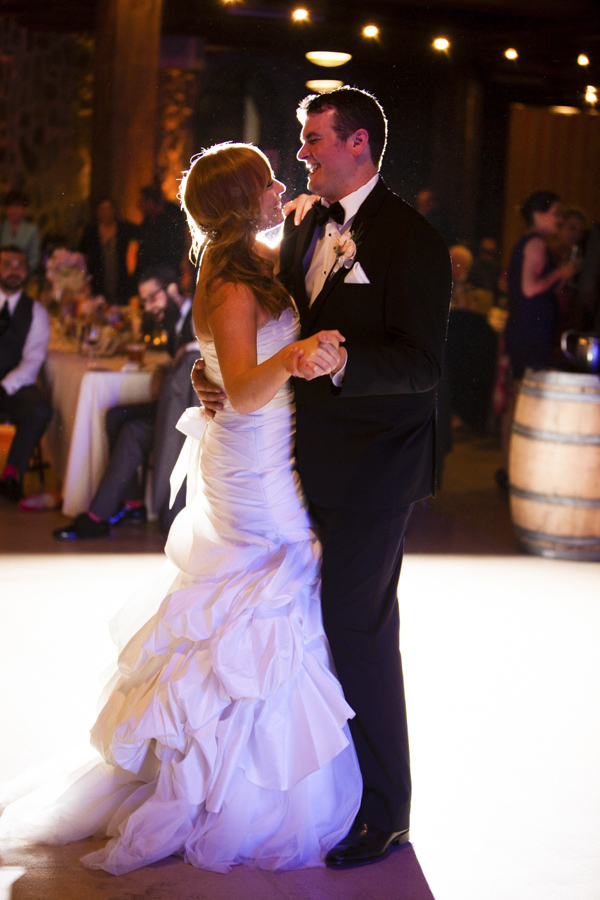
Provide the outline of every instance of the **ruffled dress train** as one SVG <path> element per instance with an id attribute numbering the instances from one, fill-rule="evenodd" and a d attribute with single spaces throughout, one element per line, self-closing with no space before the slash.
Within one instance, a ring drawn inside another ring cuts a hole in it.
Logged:
<path id="1" fill-rule="evenodd" d="M 242 417 L 228 405 L 210 421 L 199 408 L 186 411 L 178 427 L 188 435 L 174 478 L 187 474 L 188 503 L 172 527 L 165 549 L 173 570 L 173 582 L 157 609 L 150 590 L 146 601 L 152 613 L 119 656 L 119 670 L 92 733 L 92 743 L 103 757 L 76 778 L 72 786 L 42 812 L 29 797 L 10 805 L 0 819 L 0 835 L 65 843 L 91 835 L 111 838 L 104 848 L 83 858 L 83 864 L 119 875 L 177 853 L 196 867 L 225 872 L 239 862 L 275 871 L 320 864 L 326 852 L 348 832 L 361 801 L 361 779 L 346 720 L 353 715 L 334 674 L 322 625 L 319 598 L 320 548 L 311 529 L 293 463 L 293 410 L 287 386 L 262 410 Z M 288 310 L 258 331 L 258 361 L 267 358 L 296 337 L 296 317 Z M 222 383 L 213 345 L 202 347 L 210 379 Z"/>

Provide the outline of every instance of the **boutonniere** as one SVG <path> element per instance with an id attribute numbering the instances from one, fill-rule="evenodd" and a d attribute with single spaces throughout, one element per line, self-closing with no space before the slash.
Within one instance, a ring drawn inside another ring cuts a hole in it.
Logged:
<path id="1" fill-rule="evenodd" d="M 340 268 L 350 269 L 353 266 L 358 248 L 360 246 L 362 235 L 363 226 L 362 222 L 356 232 L 352 231 L 346 232 L 338 236 L 334 249 L 335 255 L 335 262 L 329 274 L 328 278 L 332 278 Z"/>

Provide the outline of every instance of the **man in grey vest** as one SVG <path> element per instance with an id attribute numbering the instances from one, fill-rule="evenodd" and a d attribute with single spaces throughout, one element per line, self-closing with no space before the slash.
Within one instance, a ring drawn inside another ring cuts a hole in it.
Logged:
<path id="1" fill-rule="evenodd" d="M 51 418 L 51 406 L 35 383 L 40 369 L 46 357 L 49 337 L 49 320 L 45 308 L 26 294 L 23 289 L 28 276 L 28 266 L 26 252 L 14 244 L 0 248 L 0 421 L 8 421 L 16 426 L 16 431 L 0 481 L 0 495 L 15 503 L 23 497 L 22 477 L 27 470 L 34 449 L 44 433 Z"/>

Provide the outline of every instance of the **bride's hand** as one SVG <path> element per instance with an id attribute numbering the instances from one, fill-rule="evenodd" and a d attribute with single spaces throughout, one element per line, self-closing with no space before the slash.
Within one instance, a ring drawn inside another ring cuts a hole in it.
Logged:
<path id="1" fill-rule="evenodd" d="M 345 359 L 345 350 L 338 345 L 346 339 L 336 330 L 322 331 L 304 340 L 298 341 L 284 349 L 284 364 L 287 370 L 295 377 L 301 377 L 308 380 L 338 371 Z"/>
<path id="2" fill-rule="evenodd" d="M 286 218 L 294 211 L 294 224 L 298 226 L 311 208 L 314 203 L 320 198 L 316 195 L 308 194 L 302 194 L 297 197 L 285 203 L 283 207 L 283 211 Z"/>

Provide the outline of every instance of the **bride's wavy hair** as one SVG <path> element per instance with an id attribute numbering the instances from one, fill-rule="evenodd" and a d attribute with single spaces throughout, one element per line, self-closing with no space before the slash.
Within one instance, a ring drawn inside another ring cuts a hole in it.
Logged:
<path id="1" fill-rule="evenodd" d="M 208 298 L 217 279 L 247 286 L 254 294 L 260 305 L 276 319 L 284 309 L 292 306 L 290 298 L 274 274 L 273 263 L 259 255 L 254 248 L 255 238 L 260 229 L 262 196 L 274 177 L 267 159 L 261 151 L 251 145 L 238 143 L 224 143 L 209 148 L 192 159 L 190 168 L 183 176 L 180 189 L 181 205 L 186 214 L 192 237 L 192 259 L 197 260 L 204 245 L 203 265 L 207 271 L 206 289 Z"/>

